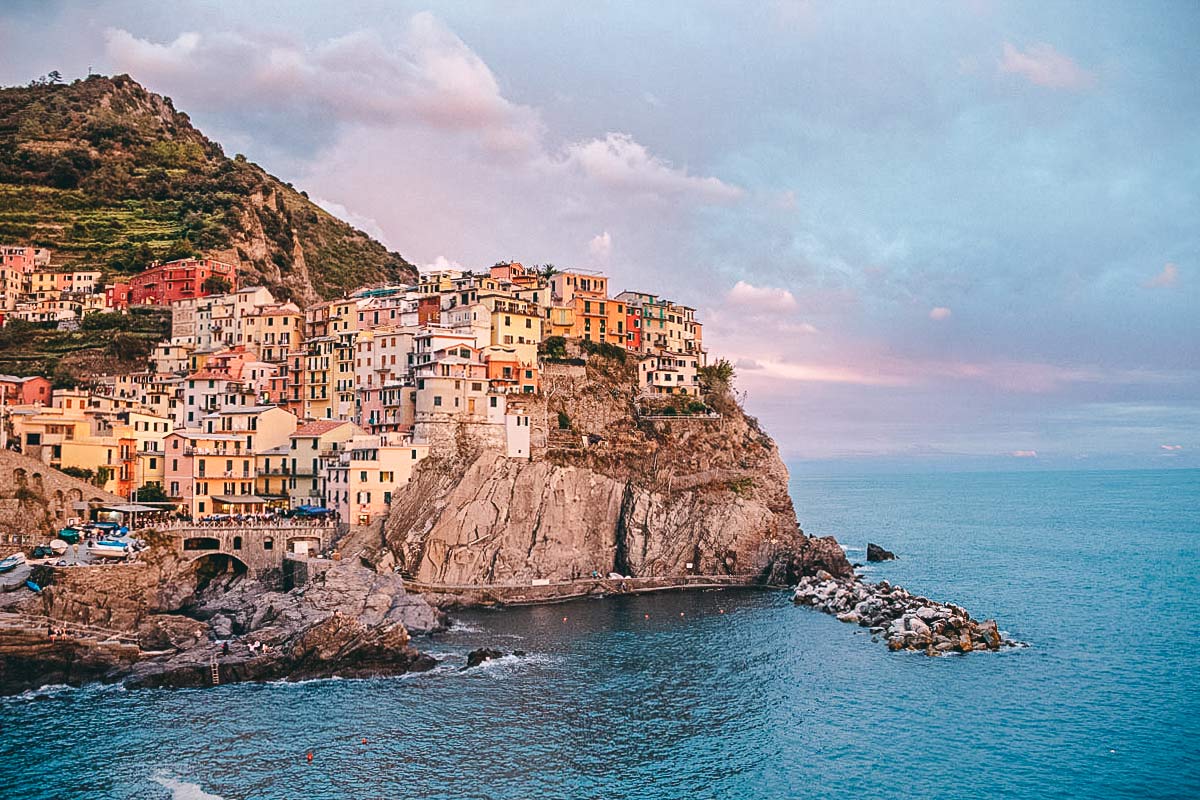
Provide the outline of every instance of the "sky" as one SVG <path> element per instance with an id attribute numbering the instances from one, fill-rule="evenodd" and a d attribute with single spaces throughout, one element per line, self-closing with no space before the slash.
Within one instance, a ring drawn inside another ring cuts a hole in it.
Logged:
<path id="1" fill-rule="evenodd" d="M 0 6 L 0 83 L 19 84 L 57 68 L 66 77 L 126 73 L 171 99 L 230 154 L 241 152 L 423 267 L 484 268 L 499 260 L 604 270 L 613 288 L 653 291 L 698 309 L 709 355 L 736 363 L 738 388 L 791 464 L 807 468 L 994 469 L 1200 467 L 1200 22 L 1200 3 L 814 2 L 563 3 L 209 2 L 8 0 Z"/>

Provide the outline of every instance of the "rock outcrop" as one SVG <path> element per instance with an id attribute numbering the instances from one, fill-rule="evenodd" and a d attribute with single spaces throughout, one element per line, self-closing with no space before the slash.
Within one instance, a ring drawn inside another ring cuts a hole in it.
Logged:
<path id="1" fill-rule="evenodd" d="M 964 609 L 956 605 L 940 603 L 912 594 L 903 588 L 884 581 L 874 584 L 864 583 L 859 576 L 836 577 L 826 572 L 801 578 L 794 592 L 794 602 L 812 607 L 836 616 L 841 621 L 870 628 L 872 633 L 885 639 L 890 650 L 922 651 L 931 656 L 1024 646 L 1020 643 L 1002 637 L 994 620 L 977 621 Z"/>
<path id="2" fill-rule="evenodd" d="M 895 554 L 874 543 L 868 543 L 866 550 L 866 557 L 868 562 L 880 562 L 895 559 Z"/>
<path id="3" fill-rule="evenodd" d="M 782 583 L 820 568 L 847 575 L 851 568 L 835 542 L 809 539 L 799 530 L 787 487 L 788 475 L 773 441 L 741 410 L 728 391 L 713 392 L 709 401 L 720 413 L 670 418 L 646 413 L 631 363 L 593 355 L 584 369 L 545 369 L 546 403 L 532 424 L 535 434 L 569 423 L 572 446 L 549 446 L 532 461 L 512 459 L 494 449 L 460 441 L 454 455 L 423 461 L 405 492 L 393 503 L 379 551 L 369 555 L 388 566 L 395 564 L 422 582 L 466 586 L 545 579 L 565 580 L 617 573 L 639 577 L 697 574 L 744 575 L 748 580 Z"/>

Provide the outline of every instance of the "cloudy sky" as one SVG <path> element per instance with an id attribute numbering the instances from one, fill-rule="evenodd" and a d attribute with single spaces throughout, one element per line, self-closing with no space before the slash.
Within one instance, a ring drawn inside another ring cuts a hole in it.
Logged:
<path id="1" fill-rule="evenodd" d="M 794 465 L 812 469 L 1198 466 L 1200 450 L 1200 4 L 993 2 L 900 3 L 810 2 L 609 3 L 197 2 L 8 0 L 0 8 L 0 82 L 13 85 L 56 68 L 68 77 L 126 72 L 173 101 L 230 153 L 242 152 L 421 265 L 484 267 L 501 258 L 607 270 L 614 287 L 658 291 L 701 310 L 709 352 L 734 360 L 747 400 Z"/>

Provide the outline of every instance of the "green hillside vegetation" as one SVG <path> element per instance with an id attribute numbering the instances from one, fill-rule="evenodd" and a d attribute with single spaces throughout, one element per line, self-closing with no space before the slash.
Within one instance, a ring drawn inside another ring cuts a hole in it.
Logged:
<path id="1" fill-rule="evenodd" d="M 108 275 L 131 274 L 155 261 L 201 254 L 235 263 L 245 285 L 266 285 L 282 297 L 307 302 L 322 297 L 335 297 L 359 285 L 415 277 L 415 270 L 402 257 L 311 203 L 304 195 L 240 156 L 227 158 L 220 147 L 193 127 L 187 115 L 175 110 L 170 99 L 151 93 L 127 76 L 93 76 L 67 84 L 48 82 L 0 89 L 0 243 L 52 247 L 56 264 L 102 269 Z"/>
<path id="2" fill-rule="evenodd" d="M 89 375 L 102 372 L 113 373 L 146 369 L 148 357 L 156 343 L 169 337 L 171 324 L 169 309 L 139 306 L 125 314 L 105 313 L 84 317 L 77 331 L 57 331 L 57 323 L 31 323 L 12 319 L 0 331 L 0 374 L 41 375 L 51 379 L 56 388 L 72 387 L 86 381 Z"/>

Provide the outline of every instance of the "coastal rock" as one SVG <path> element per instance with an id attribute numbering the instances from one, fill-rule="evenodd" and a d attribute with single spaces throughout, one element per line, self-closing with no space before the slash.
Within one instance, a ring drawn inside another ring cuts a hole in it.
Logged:
<path id="1" fill-rule="evenodd" d="M 895 554 L 874 543 L 868 543 L 866 550 L 867 562 L 878 562 L 895 559 Z"/>
<path id="2" fill-rule="evenodd" d="M 504 657 L 504 652 L 489 648 L 480 648 L 470 652 L 467 657 L 466 668 L 473 668 L 489 660 L 499 659 Z"/>

